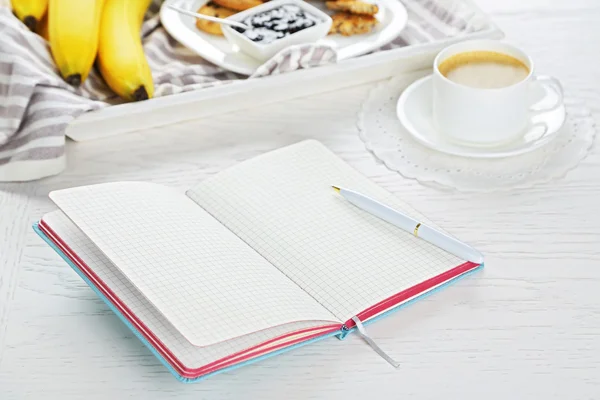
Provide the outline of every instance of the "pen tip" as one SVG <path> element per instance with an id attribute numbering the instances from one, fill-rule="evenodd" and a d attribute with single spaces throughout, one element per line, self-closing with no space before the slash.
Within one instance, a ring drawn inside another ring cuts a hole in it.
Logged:
<path id="1" fill-rule="evenodd" d="M 332 184 L 332 188 L 339 193 L 340 192 L 340 188 L 336 186 L 333 186 Z"/>

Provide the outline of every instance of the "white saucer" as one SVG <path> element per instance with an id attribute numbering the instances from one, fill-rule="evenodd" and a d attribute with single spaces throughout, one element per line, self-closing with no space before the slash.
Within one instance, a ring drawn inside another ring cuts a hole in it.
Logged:
<path id="1" fill-rule="evenodd" d="M 475 158 L 500 158 L 518 155 L 532 151 L 547 143 L 558 134 L 565 121 L 566 111 L 563 105 L 551 111 L 536 114 L 531 120 L 531 127 L 519 138 L 509 143 L 496 147 L 474 147 L 451 143 L 442 137 L 434 128 L 432 117 L 432 75 L 412 83 L 401 95 L 397 104 L 397 115 L 403 125 L 415 140 L 432 149 L 452 155 Z M 537 105 L 552 104 L 556 101 L 556 93 L 540 91 L 541 93 L 535 95 L 540 99 Z M 549 129 L 542 128 L 541 123 L 545 123 Z"/>

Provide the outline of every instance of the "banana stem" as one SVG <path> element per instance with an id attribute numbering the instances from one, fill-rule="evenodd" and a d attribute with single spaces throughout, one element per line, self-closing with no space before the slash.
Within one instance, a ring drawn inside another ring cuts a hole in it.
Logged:
<path id="1" fill-rule="evenodd" d="M 134 100 L 137 101 L 147 100 L 149 97 L 146 89 L 143 85 L 134 91 L 133 96 Z"/>
<path id="2" fill-rule="evenodd" d="M 37 21 L 35 17 L 31 16 L 27 16 L 23 19 L 23 23 L 32 31 L 35 31 L 37 25 Z"/>
<path id="3" fill-rule="evenodd" d="M 66 77 L 65 80 L 67 83 L 75 87 L 76 87 L 80 86 L 81 82 L 81 74 L 73 74 Z"/>

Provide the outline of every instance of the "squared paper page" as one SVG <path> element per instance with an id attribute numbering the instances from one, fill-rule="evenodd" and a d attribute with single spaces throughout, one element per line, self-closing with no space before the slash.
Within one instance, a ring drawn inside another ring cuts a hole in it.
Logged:
<path id="1" fill-rule="evenodd" d="M 210 178 L 188 191 L 187 195 L 255 249 L 342 321 L 346 320 L 384 299 L 464 263 L 460 259 L 406 232 L 359 209 L 343 199 L 330 186 L 335 185 L 358 191 L 385 203 L 433 226 L 434 224 L 415 210 L 356 171 L 317 141 L 307 140 L 260 156 L 232 167 Z"/>
<path id="2" fill-rule="evenodd" d="M 67 189 L 51 192 L 50 197 L 61 209 L 91 240 L 139 291 L 195 346 L 206 346 L 278 325 L 304 320 L 334 321 L 333 316 L 268 262 L 187 197 L 169 188 L 155 184 L 140 182 L 118 182 Z"/>
<path id="3" fill-rule="evenodd" d="M 161 313 L 148 302 L 145 298 L 90 240 L 60 211 L 55 211 L 44 215 L 43 220 L 61 239 L 98 277 L 130 310 L 187 369 L 196 369 L 235 353 L 253 347 L 284 334 L 318 326 L 316 322 L 297 322 L 279 326 L 220 343 L 207 347 L 195 347 L 180 334 L 166 319 Z"/>

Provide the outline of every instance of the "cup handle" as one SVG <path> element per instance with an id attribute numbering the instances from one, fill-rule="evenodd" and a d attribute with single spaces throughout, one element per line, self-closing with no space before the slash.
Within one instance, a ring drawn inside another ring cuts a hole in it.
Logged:
<path id="1" fill-rule="evenodd" d="M 559 80 L 551 76 L 542 75 L 533 77 L 534 82 L 539 82 L 541 86 L 545 89 L 549 89 L 553 91 L 557 94 L 557 99 L 556 103 L 551 106 L 547 107 L 539 107 L 531 106 L 530 111 L 538 113 L 552 111 L 556 109 L 562 105 L 563 101 L 564 94 L 563 88 Z"/>

